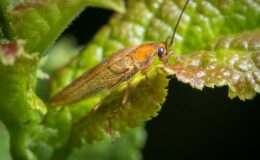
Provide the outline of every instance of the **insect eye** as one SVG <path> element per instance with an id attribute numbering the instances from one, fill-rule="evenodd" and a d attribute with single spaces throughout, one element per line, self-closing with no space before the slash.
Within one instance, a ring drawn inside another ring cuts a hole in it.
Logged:
<path id="1" fill-rule="evenodd" d="M 162 57 L 165 52 L 165 49 L 161 47 L 159 47 L 158 50 L 158 56 L 161 57 Z"/>

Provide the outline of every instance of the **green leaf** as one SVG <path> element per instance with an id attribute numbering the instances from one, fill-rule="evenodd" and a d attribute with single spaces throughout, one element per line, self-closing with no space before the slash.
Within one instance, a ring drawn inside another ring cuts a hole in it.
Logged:
<path id="1" fill-rule="evenodd" d="M 1 59 L 8 58 L 12 57 L 14 63 L 10 63 L 4 64 L 1 60 L 0 67 L 0 93 L 1 97 L 0 102 L 0 118 L 4 123 L 10 135 L 10 148 L 13 159 L 33 159 L 34 157 L 28 147 L 28 138 L 33 138 L 32 133 L 37 127 L 43 114 L 46 113 L 46 109 L 44 105 L 41 101 L 35 94 L 33 91 L 34 83 L 36 77 L 35 75 L 36 67 L 34 67 L 37 60 L 36 55 L 29 55 L 23 51 L 23 43 L 16 41 L 0 46 L 0 55 L 2 55 Z"/>
<path id="2" fill-rule="evenodd" d="M 181 54 L 183 54 L 203 48 L 209 41 L 218 37 L 235 33 L 239 33 L 244 31 L 258 29 L 260 28 L 260 13 L 259 9 L 260 5 L 260 1 L 250 1 L 238 0 L 240 1 L 234 0 L 221 1 L 217 0 L 202 0 L 198 1 L 191 1 L 190 7 L 194 10 L 190 10 L 184 11 L 191 16 L 187 25 L 179 26 L 178 33 L 182 34 L 184 29 L 185 38 L 182 41 L 180 46 L 182 50 Z"/>
<path id="3" fill-rule="evenodd" d="M 242 33 L 236 35 L 232 35 L 226 36 L 211 42 L 207 48 L 209 50 L 200 50 L 188 55 L 184 56 L 177 56 L 174 64 L 166 67 L 168 71 L 172 72 L 181 81 L 185 83 L 189 83 L 193 87 L 199 89 L 203 89 L 204 86 L 210 87 L 227 85 L 229 88 L 229 97 L 233 98 L 237 96 L 242 100 L 248 99 L 252 99 L 256 94 L 256 93 L 260 93 L 260 31 L 254 31 L 250 32 Z"/>
<path id="4" fill-rule="evenodd" d="M 139 33 L 137 31 L 144 31 L 145 27 L 135 22 L 144 22 L 141 19 L 135 20 L 133 16 L 129 17 L 131 12 L 135 14 L 139 13 L 152 14 L 144 2 L 136 2 L 135 6 L 130 4 L 124 18 L 119 15 L 110 20 L 110 26 L 107 26 L 101 29 L 101 30 L 94 39 L 92 44 L 89 44 L 87 48 L 83 51 L 79 57 L 71 62 L 70 66 L 65 68 L 59 72 L 57 76 L 60 77 L 52 81 L 52 94 L 67 84 L 86 69 L 98 63 L 102 58 L 107 56 L 123 46 L 143 41 L 145 32 Z M 111 119 L 112 125 L 117 125 L 113 129 L 120 132 L 124 132 L 131 128 L 138 126 L 155 115 L 161 109 L 161 105 L 164 101 L 166 96 L 166 92 L 165 88 L 168 84 L 168 80 L 166 78 L 166 74 L 162 73 L 155 68 L 148 74 L 149 80 L 145 81 L 143 76 L 139 76 L 131 87 L 129 93 L 129 103 L 122 107 L 122 113 L 118 113 L 119 120 L 122 119 L 122 123 L 117 123 L 117 120 Z M 73 126 L 73 144 L 77 145 L 80 144 L 80 139 L 84 137 L 86 141 L 91 142 L 104 139 L 109 136 L 108 130 L 109 128 L 107 124 L 108 120 L 108 116 L 120 107 L 120 105 L 113 105 L 121 102 L 124 94 L 124 85 L 119 91 L 112 95 L 111 96 L 115 98 L 107 98 L 108 101 L 103 104 L 101 108 L 109 108 L 103 114 L 99 114 L 101 111 L 98 112 L 99 118 L 94 118 L 92 123 L 82 124 L 84 129 L 88 132 L 88 127 L 95 126 L 96 128 L 96 134 L 93 134 L 95 131 L 89 133 L 77 132 L 78 128 Z M 80 118 L 88 113 L 103 97 L 99 97 L 90 99 L 72 108 L 73 122 L 76 123 Z M 134 89 L 138 87 L 141 89 L 148 95 L 154 88 L 152 82 L 157 81 L 155 80 L 163 82 L 158 84 L 160 89 L 150 97 L 140 95 L 140 101 L 134 102 L 134 93 L 139 91 Z M 137 117 L 125 116 L 124 115 L 130 112 L 141 112 Z M 151 102 L 150 109 L 146 106 L 147 101 Z M 147 22 L 152 19 L 148 15 L 149 20 L 143 19 Z M 131 38 L 136 41 L 129 41 Z M 87 134 L 91 134 L 89 138 Z M 159 74 L 161 76 L 154 76 Z M 157 40 L 160 38 L 158 35 Z M 120 19 L 126 19 L 123 21 Z M 127 33 L 126 30 L 130 30 Z M 102 107 L 104 106 L 110 106 L 108 107 Z"/>
<path id="5" fill-rule="evenodd" d="M 125 10 L 124 5 L 125 5 L 123 0 L 108 0 L 110 1 L 104 0 L 83 0 L 86 1 L 88 5 L 95 7 L 99 7 L 103 8 L 112 9 L 116 11 L 121 13 L 125 12 Z"/>
<path id="6" fill-rule="evenodd" d="M 39 1 L 27 0 L 27 1 L 18 5 L 10 10 L 11 17 L 11 21 L 13 24 L 15 34 L 19 39 L 23 39 L 27 42 L 25 48 L 28 53 L 32 53 L 37 52 L 43 53 L 57 38 L 61 33 L 81 11 L 87 6 L 101 6 L 105 8 L 109 8 L 114 9 L 119 11 L 123 11 L 123 0 L 110 0 L 106 1 L 90 0 L 69 0 L 65 1 L 61 0 L 55 0 Z"/>
<path id="7" fill-rule="evenodd" d="M 9 136 L 7 131 L 2 122 L 0 120 L 0 140 L 1 138 L 0 145 L 0 159 L 9 160 L 11 160 L 11 156 L 9 152 L 9 150 L 10 146 L 8 142 L 9 142 Z"/>
<path id="8" fill-rule="evenodd" d="M 134 128 L 136 129 L 131 129 L 128 133 L 119 138 L 118 138 L 113 142 L 109 140 L 94 144 L 87 144 L 83 145 L 81 149 L 77 150 L 70 156 L 69 160 L 82 160 L 86 159 L 87 156 L 88 158 L 89 159 L 93 159 L 112 160 L 110 159 L 117 160 L 140 160 L 142 159 L 142 155 L 140 153 L 140 149 L 142 149 L 144 145 L 146 137 L 146 134 L 144 128 Z"/>
<path id="9" fill-rule="evenodd" d="M 82 117 L 82 109 L 73 110 L 72 114 L 76 119 L 71 137 L 70 142 L 74 144 L 84 138 L 84 141 L 91 143 L 104 139 L 110 136 L 115 136 L 118 134 L 123 133 L 129 130 L 129 128 L 134 128 L 141 125 L 145 121 L 149 120 L 153 117 L 157 116 L 157 112 L 161 109 L 161 105 L 165 100 L 167 93 L 166 88 L 168 84 L 168 79 L 166 79 L 166 74 L 158 68 L 154 68 L 151 72 L 148 73 L 148 79 L 141 75 L 139 77 L 132 81 L 130 87 L 128 91 L 129 92 L 126 104 L 123 105 L 121 104 L 124 97 L 125 91 L 125 87 L 119 88 L 115 93 L 110 95 L 103 99 L 103 103 L 99 109 L 87 115 L 83 115 L 83 119 L 77 120 L 76 117 Z"/>
<path id="10" fill-rule="evenodd" d="M 148 81 L 141 74 L 133 81 L 129 93 L 128 103 L 124 106 L 120 105 L 124 95 L 125 84 L 120 87 L 110 95 L 106 96 L 99 96 L 86 100 L 81 103 L 73 105 L 70 109 L 66 109 L 62 112 L 70 113 L 72 122 L 71 131 L 67 130 L 67 137 L 68 142 L 64 142 L 65 149 L 66 144 L 71 147 L 87 142 L 91 143 L 97 141 L 103 140 L 109 136 L 109 132 L 113 131 L 115 136 L 125 132 L 129 129 L 137 126 L 155 116 L 160 109 L 163 102 L 167 94 L 165 88 L 168 83 L 167 74 L 159 70 L 155 65 L 148 73 Z M 112 17 L 107 25 L 101 28 L 94 38 L 86 47 L 79 56 L 73 59 L 68 65 L 57 72 L 52 81 L 50 95 L 55 94 L 59 90 L 67 85 L 88 69 L 100 62 L 100 61 L 119 49 L 127 47 L 131 45 L 138 44 L 148 41 L 162 42 L 171 34 L 185 2 L 186 1 L 171 1 L 167 0 L 161 1 L 152 0 L 146 1 L 136 1 L 128 1 L 126 13 L 122 14 L 117 14 Z M 202 0 L 200 1 L 191 1 L 183 15 L 174 44 L 170 49 L 174 51 L 178 55 L 182 55 L 205 47 L 209 41 L 217 37 L 259 28 L 260 24 L 259 18 L 260 12 L 258 8 L 260 7 L 260 2 L 241 1 L 240 3 L 234 0 L 225 1 L 209 0 Z M 103 99 L 105 101 L 98 110 L 94 112 L 90 110 Z M 240 54 L 246 51 L 230 51 L 231 55 Z M 248 85 L 244 85 L 246 92 L 251 90 L 246 89 Z M 250 97 L 252 93 L 249 93 L 244 98 Z M 172 62 L 176 62 L 174 57 L 172 57 Z M 63 127 L 57 125 L 60 131 Z M 224 54 L 222 49 L 219 53 Z M 239 96 L 243 95 L 239 92 Z M 118 113 L 114 114 L 115 110 Z"/>

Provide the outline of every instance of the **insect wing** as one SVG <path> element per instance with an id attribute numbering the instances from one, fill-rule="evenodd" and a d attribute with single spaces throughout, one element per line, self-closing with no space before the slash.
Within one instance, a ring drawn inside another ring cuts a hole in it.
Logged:
<path id="1" fill-rule="evenodd" d="M 101 93 L 101 91 L 105 90 L 109 90 L 119 85 L 123 82 L 128 80 L 135 75 L 138 71 L 135 66 L 134 61 L 128 53 L 134 49 L 131 48 L 127 50 L 126 49 L 119 52 L 121 54 L 116 54 L 111 57 L 99 65 L 84 74 L 65 88 L 52 98 L 50 103 L 53 105 L 63 105 L 72 104 Z"/>

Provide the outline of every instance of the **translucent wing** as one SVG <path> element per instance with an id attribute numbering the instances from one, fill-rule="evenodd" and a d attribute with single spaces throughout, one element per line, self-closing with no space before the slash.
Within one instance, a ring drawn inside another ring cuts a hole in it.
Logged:
<path id="1" fill-rule="evenodd" d="M 90 70 L 84 74 L 65 88 L 52 98 L 50 103 L 53 105 L 63 105 L 72 104 L 88 98 L 98 94 L 102 91 L 111 89 L 117 86 L 123 82 L 128 80 L 135 75 L 138 71 L 131 56 L 129 56 L 122 54 L 122 56 L 116 56 L 115 55 L 116 59 L 112 57 Z"/>

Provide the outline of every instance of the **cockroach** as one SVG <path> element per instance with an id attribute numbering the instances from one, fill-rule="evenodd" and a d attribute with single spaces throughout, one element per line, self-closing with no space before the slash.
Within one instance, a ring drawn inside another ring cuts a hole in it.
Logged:
<path id="1" fill-rule="evenodd" d="M 186 8 L 189 0 L 187 0 L 182 11 L 181 12 L 174 29 L 172 36 L 167 38 L 165 42 L 159 43 L 146 43 L 135 45 L 131 47 L 120 50 L 113 54 L 105 60 L 101 62 L 92 68 L 87 71 L 82 75 L 66 87 L 60 91 L 50 100 L 50 104 L 54 106 L 61 106 L 74 104 L 99 94 L 105 90 L 112 90 L 116 88 L 121 84 L 126 82 L 129 84 L 132 78 L 134 78 L 136 74 L 140 72 L 145 75 L 152 65 L 154 64 L 157 55 L 164 65 L 167 65 L 169 56 L 170 56 L 174 53 L 168 51 L 168 48 L 171 47 L 174 41 L 175 34 L 184 11 Z M 125 96 L 123 101 L 127 100 Z"/>

